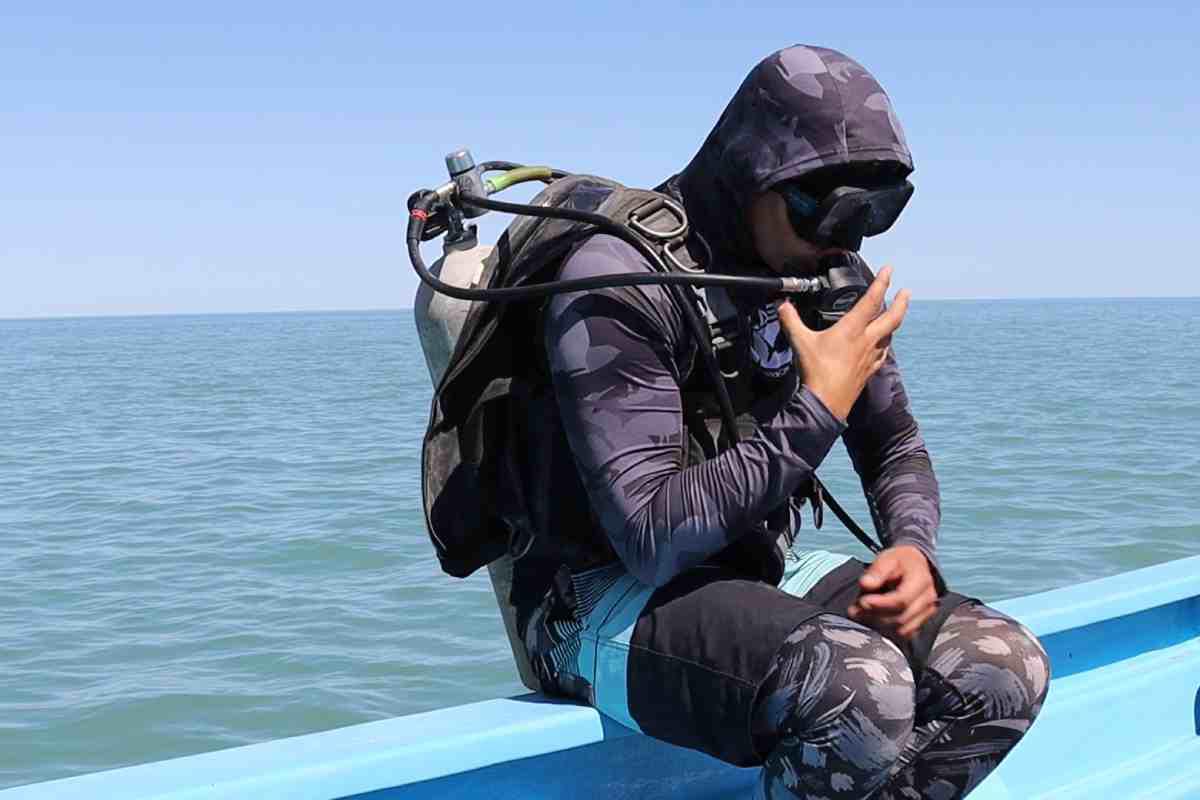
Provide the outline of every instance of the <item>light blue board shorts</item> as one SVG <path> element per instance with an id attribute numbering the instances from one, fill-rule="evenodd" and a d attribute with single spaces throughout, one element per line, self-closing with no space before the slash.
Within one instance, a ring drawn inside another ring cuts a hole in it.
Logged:
<path id="1" fill-rule="evenodd" d="M 580 677 L 591 686 L 594 694 L 594 707 L 607 716 L 636 731 L 642 731 L 630 714 L 628 696 L 628 668 L 630 641 L 637 620 L 656 588 L 636 580 L 618 564 L 597 568 L 572 577 L 584 616 L 583 629 L 579 634 L 580 645 L 563 663 L 556 665 L 560 672 Z M 779 590 L 802 598 L 826 575 L 850 560 L 853 556 L 818 550 L 789 553 Z"/>

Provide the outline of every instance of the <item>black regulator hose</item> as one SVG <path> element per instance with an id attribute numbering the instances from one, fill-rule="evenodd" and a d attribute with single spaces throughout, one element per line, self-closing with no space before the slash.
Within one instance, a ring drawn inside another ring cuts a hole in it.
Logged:
<path id="1" fill-rule="evenodd" d="M 407 239 L 410 257 L 420 277 L 434 289 L 459 299 L 476 300 L 517 300 L 545 295 L 631 285 L 665 284 L 673 294 L 683 285 L 745 286 L 740 281 L 752 281 L 752 287 L 776 293 L 784 291 L 784 280 L 718 275 L 694 275 L 668 272 L 657 253 L 635 234 L 601 215 L 577 210 L 507 203 L 471 195 L 460 195 L 460 202 L 501 212 L 582 222 L 595 225 L 597 229 L 617 236 L 631 245 L 662 272 L 655 274 L 617 274 L 590 278 L 561 280 L 518 287 L 479 289 L 464 289 L 441 281 L 430 273 L 421 259 L 419 248 L 424 218 L 435 197 L 427 196 L 417 203 L 411 213 Z M 719 377 L 721 373 L 712 348 L 707 328 L 692 302 L 676 294 L 675 301 L 682 310 L 709 374 Z M 723 437 L 736 437 L 736 417 L 728 391 L 721 379 L 716 391 L 724 422 Z"/>
<path id="2" fill-rule="evenodd" d="M 636 285 L 712 286 L 759 291 L 770 295 L 799 294 L 815 291 L 819 283 L 812 279 L 793 277 L 772 278 L 713 274 L 692 274 L 668 271 L 657 253 L 633 232 L 602 215 L 573 209 L 544 207 L 498 201 L 474 195 L 460 195 L 458 199 L 463 204 L 513 214 L 579 222 L 595 226 L 597 233 L 602 232 L 615 236 L 629 244 L 662 272 L 638 274 L 616 274 L 546 282 L 514 287 L 486 288 L 466 288 L 443 282 L 429 271 L 420 253 L 422 231 L 434 205 L 440 201 L 436 194 L 430 193 L 417 200 L 411 210 L 406 239 L 410 259 L 419 278 L 438 292 L 458 299 L 497 302 L 522 300 L 554 294 Z"/>

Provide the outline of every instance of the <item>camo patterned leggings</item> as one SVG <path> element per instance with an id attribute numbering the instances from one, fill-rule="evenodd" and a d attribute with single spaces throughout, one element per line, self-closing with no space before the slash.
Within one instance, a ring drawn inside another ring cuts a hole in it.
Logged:
<path id="1" fill-rule="evenodd" d="M 1025 733 L 1041 709 L 1049 684 L 1049 660 L 1034 636 L 1016 621 L 981 604 L 967 603 L 952 612 L 938 634 L 927 667 L 917 683 L 901 650 L 875 631 L 836 615 L 822 615 L 795 629 L 779 652 L 754 709 L 753 730 L 762 752 L 769 752 L 755 797 L 771 800 L 872 798 L 876 800 L 955 800 L 964 796 L 989 774 Z"/>

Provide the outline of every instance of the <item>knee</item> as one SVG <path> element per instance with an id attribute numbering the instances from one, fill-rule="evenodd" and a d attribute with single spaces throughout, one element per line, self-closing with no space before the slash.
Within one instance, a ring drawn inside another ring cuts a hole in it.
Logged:
<path id="1" fill-rule="evenodd" d="M 862 652 L 845 654 L 842 682 L 850 694 L 845 713 L 857 718 L 873 721 L 891 740 L 903 741 L 911 732 L 914 717 L 915 685 L 912 670 L 903 652 L 891 641 L 873 631 L 869 631 L 871 642 Z"/>
<path id="2" fill-rule="evenodd" d="M 905 656 L 898 647 L 875 631 L 847 619 L 831 615 L 824 615 L 817 620 L 824 645 L 829 648 L 829 675 L 823 700 L 805 714 L 801 723 L 811 731 L 820 730 L 822 719 L 837 728 L 845 741 L 862 744 L 864 758 L 878 762 L 880 769 L 890 765 L 911 733 L 914 722 L 915 687 L 913 674 Z"/>
<path id="3" fill-rule="evenodd" d="M 912 733 L 914 722 L 915 688 L 912 672 L 903 653 L 892 643 L 874 631 L 849 620 L 825 614 L 794 633 L 797 659 L 789 659 L 787 691 L 791 711 L 781 731 L 782 736 L 765 766 L 764 785 L 773 788 L 769 796 L 862 797 L 881 785 Z"/>
<path id="4" fill-rule="evenodd" d="M 973 606 L 956 621 L 954 614 L 944 627 L 934 648 L 936 656 L 930 663 L 930 667 L 944 676 L 961 694 L 965 703 L 989 719 L 1015 719 L 1032 721 L 1039 713 L 1048 691 L 1051 673 L 1049 657 L 1035 635 L 1019 622 L 986 606 Z"/>

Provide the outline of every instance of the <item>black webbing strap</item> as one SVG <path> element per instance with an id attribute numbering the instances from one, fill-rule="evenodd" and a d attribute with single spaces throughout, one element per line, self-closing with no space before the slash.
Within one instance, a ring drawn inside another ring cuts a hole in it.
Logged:
<path id="1" fill-rule="evenodd" d="M 834 514 L 839 520 L 867 549 L 876 554 L 884 548 L 858 525 L 844 508 L 836 500 L 819 479 L 814 472 L 812 479 L 813 487 L 811 498 L 813 509 L 815 527 L 820 528 L 821 510 L 821 502 L 827 503 Z"/>

